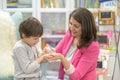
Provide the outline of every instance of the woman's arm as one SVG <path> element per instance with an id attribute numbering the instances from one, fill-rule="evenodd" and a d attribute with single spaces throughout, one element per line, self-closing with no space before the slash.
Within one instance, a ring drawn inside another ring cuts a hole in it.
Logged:
<path id="1" fill-rule="evenodd" d="M 74 63 L 73 63 L 75 67 L 75 69 L 73 73 L 69 74 L 70 79 L 73 80 L 74 80 L 80 79 L 83 78 L 86 74 L 88 79 L 88 77 L 91 78 L 95 78 L 96 77 L 95 74 L 96 76 L 95 71 L 96 73 L 95 69 L 96 71 L 97 60 L 99 52 L 99 49 L 98 44 L 95 43 L 91 45 L 87 48 L 84 48 L 83 52 L 82 50 L 82 54 L 81 57 L 74 57 Z M 94 76 L 89 76 L 92 74 Z"/>
<path id="2" fill-rule="evenodd" d="M 54 60 L 58 60 L 59 59 L 63 65 L 64 67 L 65 72 L 69 74 L 73 72 L 74 72 L 74 68 L 70 63 L 62 54 L 58 53 L 51 53 L 53 54 L 48 54 L 50 55 L 46 56 L 46 59 L 49 61 Z"/>
<path id="3" fill-rule="evenodd" d="M 58 60 L 59 59 L 62 63 L 64 67 L 67 71 L 68 68 L 69 70 L 70 64 L 67 60 L 62 54 L 58 53 L 53 53 L 49 55 L 52 56 L 49 60 Z"/>

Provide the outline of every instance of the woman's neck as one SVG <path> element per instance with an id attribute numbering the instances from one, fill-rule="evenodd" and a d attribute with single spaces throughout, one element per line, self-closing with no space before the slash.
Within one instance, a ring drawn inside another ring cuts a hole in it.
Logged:
<path id="1" fill-rule="evenodd" d="M 78 45 L 79 38 L 75 38 L 72 45 L 76 47 L 77 47 L 77 43 Z"/>

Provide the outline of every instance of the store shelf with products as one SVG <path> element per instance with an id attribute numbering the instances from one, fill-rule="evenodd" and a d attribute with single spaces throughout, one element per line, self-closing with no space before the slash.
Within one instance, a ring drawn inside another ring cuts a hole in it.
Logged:
<path id="1" fill-rule="evenodd" d="M 75 0 L 75 7 L 74 5 L 75 8 L 79 7 L 92 8 L 98 8 L 99 6 L 99 0 Z"/>
<path id="2" fill-rule="evenodd" d="M 36 12 L 35 11 L 35 1 L 33 0 L 25 0 L 27 1 L 21 0 L 3 0 L 3 10 L 6 11 L 10 12 L 12 14 L 16 12 L 20 12 L 23 13 L 23 17 L 27 16 L 29 17 L 30 16 L 35 16 Z M 30 13 L 32 15 L 29 15 Z M 28 15 L 26 15 L 27 13 Z M 28 17 L 26 17 L 26 18 L 27 18 Z M 24 20 L 24 19 L 23 18 L 23 20 Z"/>
<path id="3" fill-rule="evenodd" d="M 28 1 L 20 0 L 3 0 L 3 10 L 10 12 L 11 15 L 15 13 L 13 12 L 21 12 L 23 16 L 23 20 L 30 16 L 33 16 L 39 19 L 43 25 L 44 27 L 44 33 L 41 39 L 45 37 L 46 36 L 51 36 L 47 38 L 52 38 L 52 36 L 56 36 L 56 39 L 59 35 L 62 36 L 61 39 L 65 33 L 68 28 L 68 20 L 69 20 L 68 18 L 71 11 L 75 8 L 80 7 L 80 6 L 79 5 L 81 5 L 80 2 L 83 0 L 26 0 Z M 84 0 L 86 1 L 82 1 L 85 3 L 84 7 L 88 7 L 93 13 L 95 16 L 96 19 L 96 13 L 98 9 L 95 8 L 97 8 L 96 4 L 98 4 L 97 1 L 99 0 L 91 0 L 92 2 L 92 4 L 96 5 L 94 6 L 87 6 L 89 2 L 90 1 Z M 79 2 L 79 4 L 78 6 L 78 4 Z M 76 4 L 77 6 L 75 6 Z"/>
<path id="4" fill-rule="evenodd" d="M 101 44 L 103 45 L 99 47 L 103 50 L 102 51 L 100 54 L 101 59 L 104 55 L 105 58 L 102 60 L 100 61 L 104 64 L 102 65 L 107 67 L 104 68 L 101 68 L 101 72 L 104 71 L 105 71 L 105 73 L 99 74 L 98 78 L 100 79 L 98 80 L 111 80 L 112 78 L 114 66 L 115 59 L 116 47 L 116 41 L 115 37 L 116 33 L 116 30 L 113 30 L 117 27 L 116 24 L 117 21 L 116 16 L 117 16 L 116 13 L 116 4 L 115 0 L 111 0 L 107 1 L 104 1 L 100 3 L 100 6 L 98 16 L 99 34 L 100 32 L 102 36 L 107 36 L 108 40 L 107 38 L 108 42 L 105 42 L 108 44 Z M 106 52 L 108 52 L 109 50 L 109 53 L 106 54 Z M 100 72 L 99 69 L 98 71 Z"/>
<path id="5" fill-rule="evenodd" d="M 48 42 L 50 41 L 48 41 L 49 39 L 51 41 L 52 39 L 52 43 L 55 43 L 56 43 L 56 41 L 57 39 L 57 42 L 62 38 L 65 33 L 67 29 L 68 23 L 68 18 L 70 10 L 69 7 L 70 4 L 68 4 L 69 2 L 69 0 L 38 0 L 37 3 L 38 8 L 37 9 L 37 14 L 38 18 L 42 23 L 44 28 L 44 32 L 42 37 L 41 40 L 41 46 L 45 46 L 45 42 L 44 43 L 45 39 L 48 39 L 48 40 L 47 40 L 46 42 L 52 46 L 53 46 L 53 44 L 52 44 Z M 56 45 L 54 44 L 54 45 L 55 48 Z M 53 40 L 54 38 L 55 40 Z M 43 43 L 44 45 L 42 45 Z"/>
<path id="6" fill-rule="evenodd" d="M 25 0 L 27 1 L 21 0 L 4 0 L 6 6 L 4 7 L 9 8 L 32 8 L 32 0 Z"/>
<path id="7" fill-rule="evenodd" d="M 88 1 L 86 0 L 85 1 L 81 0 L 48 0 L 50 1 L 46 0 L 41 0 L 41 1 L 39 0 L 37 3 L 38 6 L 40 6 L 40 8 L 37 8 L 37 13 L 41 13 L 39 14 L 38 15 L 38 16 L 43 24 L 44 28 L 44 33 L 43 37 L 47 35 L 52 36 L 50 37 L 57 35 L 55 36 L 60 35 L 64 35 L 66 31 L 68 28 L 68 20 L 70 19 L 68 19 L 70 12 L 74 9 L 78 7 L 79 7 L 81 6 L 76 6 L 77 1 L 79 3 L 82 1 L 86 3 L 84 6 L 88 4 Z M 95 18 L 97 17 L 98 13 L 97 14 L 98 10 L 98 7 L 97 6 L 99 5 L 96 6 L 92 7 L 94 6 L 89 7 L 90 11 L 93 12 Z M 97 1 L 99 0 L 95 0 L 95 3 L 94 1 L 91 3 L 96 5 L 96 3 L 98 4 Z M 58 3 L 56 5 L 56 2 L 60 2 Z M 78 4 L 80 5 L 82 4 Z"/>
<path id="8" fill-rule="evenodd" d="M 3 0 L 2 3 L 3 7 L 2 5 L 2 10 L 5 11 L 9 12 L 13 21 L 14 21 L 16 29 L 17 39 L 18 41 L 20 38 L 18 30 L 18 27 L 20 23 L 21 22 L 27 18 L 31 16 L 34 16 L 35 18 L 36 14 L 35 3 L 37 3 L 33 0 L 26 0 L 28 1 L 20 0 Z"/>
<path id="9" fill-rule="evenodd" d="M 40 39 L 40 45 L 44 48 L 46 44 L 50 44 L 53 47 L 55 47 L 57 43 L 61 40 L 65 33 L 68 28 L 68 24 L 69 16 L 70 12 L 76 8 L 80 7 L 84 7 L 87 8 L 93 13 L 97 27 L 102 32 L 103 30 L 103 32 L 114 29 L 113 28 L 113 25 L 109 25 L 107 24 L 105 25 L 99 21 L 104 19 L 100 19 L 99 14 L 100 11 L 99 6 L 99 0 L 4 0 L 0 0 L 0 6 L 2 6 L 2 8 L 4 11 L 8 11 L 12 15 L 16 12 L 21 12 L 23 17 L 23 20 L 29 17 L 29 16 L 33 16 L 40 20 L 40 21 L 43 25 L 44 29 L 44 33 L 42 37 Z M 113 18 L 112 16 L 111 20 Z M 2 1 L 2 4 L 1 2 Z"/>

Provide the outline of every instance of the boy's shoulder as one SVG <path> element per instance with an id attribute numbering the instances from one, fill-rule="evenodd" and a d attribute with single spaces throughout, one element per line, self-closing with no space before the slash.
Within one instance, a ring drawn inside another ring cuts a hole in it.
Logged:
<path id="1" fill-rule="evenodd" d="M 13 48 L 14 49 L 22 47 L 26 46 L 24 45 L 26 44 L 22 44 L 24 43 L 20 40 L 16 42 Z"/>

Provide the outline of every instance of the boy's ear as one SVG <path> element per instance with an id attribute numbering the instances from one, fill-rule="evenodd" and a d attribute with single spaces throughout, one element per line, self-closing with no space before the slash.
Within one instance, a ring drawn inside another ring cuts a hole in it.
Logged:
<path id="1" fill-rule="evenodd" d="M 26 38 L 26 36 L 23 32 L 22 34 L 22 37 L 25 38 Z"/>

